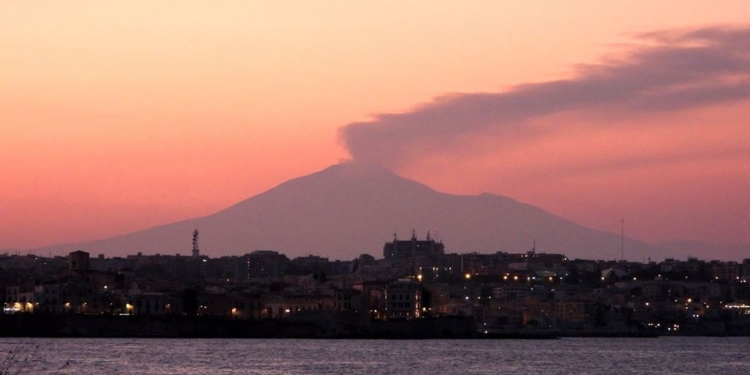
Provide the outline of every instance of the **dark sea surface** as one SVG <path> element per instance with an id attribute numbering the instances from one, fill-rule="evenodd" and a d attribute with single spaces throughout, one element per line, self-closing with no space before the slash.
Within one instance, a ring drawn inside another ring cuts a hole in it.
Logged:
<path id="1" fill-rule="evenodd" d="M 555 340 L 318 340 L 292 339 L 56 339 L 0 338 L 0 373 L 23 374 L 371 374 L 499 374 L 503 373 L 526 374 L 750 374 L 750 338 L 664 337 L 660 338 L 566 338 Z"/>

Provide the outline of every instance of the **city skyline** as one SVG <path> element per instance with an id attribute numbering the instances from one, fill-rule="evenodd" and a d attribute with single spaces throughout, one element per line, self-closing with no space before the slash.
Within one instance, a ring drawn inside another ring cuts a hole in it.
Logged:
<path id="1" fill-rule="evenodd" d="M 679 335 L 748 336 L 750 258 L 740 262 L 704 261 L 696 258 L 645 263 L 611 260 L 571 259 L 562 254 L 539 253 L 533 249 L 522 253 L 466 254 L 446 253 L 442 243 L 430 238 L 418 239 L 413 232 L 411 239 L 394 239 L 383 246 L 382 258 L 364 254 L 352 260 L 335 260 L 313 255 L 291 258 L 277 251 L 261 250 L 238 256 L 207 257 L 194 252 L 191 256 L 130 254 L 125 257 L 92 256 L 80 250 L 52 258 L 37 256 L 0 256 L 0 265 L 7 272 L 0 290 L 4 305 L 3 319 L 32 319 L 41 324 L 6 324 L 5 334 L 100 337 L 207 337 L 394 338 L 395 332 L 375 327 L 392 324 L 401 327 L 399 338 L 551 338 L 571 335 L 577 337 L 650 337 Z M 286 322 L 315 324 L 317 330 L 294 330 Z M 146 321 L 150 318 L 171 318 L 157 330 Z M 229 321 L 244 321 L 228 331 L 221 328 Z M 351 322 L 342 327 L 332 322 L 340 319 Z M 105 318 L 110 324 L 90 325 Z M 198 318 L 200 325 L 185 326 Z M 439 324 L 436 330 L 422 325 Z M 416 330 L 403 331 L 408 325 Z"/>
<path id="2" fill-rule="evenodd" d="M 213 213 L 288 180 L 351 159 L 377 163 L 442 192 L 471 195 L 486 192 L 505 195 L 598 230 L 617 233 L 624 219 L 628 236 L 648 242 L 691 241 L 737 246 L 750 244 L 750 207 L 745 193 L 750 187 L 750 131 L 747 126 L 750 26 L 750 7 L 743 2 L 726 1 L 723 6 L 701 2 L 534 3 L 521 5 L 481 2 L 468 5 L 457 2 L 354 4 L 203 4 L 199 3 L 115 4 L 77 1 L 72 4 L 4 4 L 0 13 L 0 44 L 6 52 L 0 73 L 0 121 L 5 135 L 0 143 L 2 181 L 0 185 L 0 248 L 23 249 L 104 238 Z"/>

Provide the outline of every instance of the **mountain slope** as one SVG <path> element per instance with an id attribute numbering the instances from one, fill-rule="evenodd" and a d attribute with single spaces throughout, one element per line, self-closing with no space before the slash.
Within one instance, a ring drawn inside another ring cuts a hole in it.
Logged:
<path id="1" fill-rule="evenodd" d="M 410 237 L 413 227 L 422 239 L 428 230 L 445 242 L 447 252 L 522 252 L 531 248 L 534 239 L 540 252 L 563 253 L 573 258 L 614 259 L 620 255 L 620 236 L 589 229 L 536 208 L 498 195 L 461 196 L 437 192 L 424 185 L 400 177 L 382 168 L 352 164 L 340 164 L 310 175 L 291 180 L 276 187 L 209 216 L 156 227 L 108 239 L 54 247 L 43 250 L 57 252 L 81 248 L 94 254 L 120 255 L 137 253 L 189 254 L 192 231 L 197 228 L 200 232 L 200 246 L 203 253 L 212 256 L 247 253 L 257 249 L 274 249 L 292 257 L 310 254 L 327 256 L 333 259 L 350 259 L 367 252 L 380 258 L 383 243 L 392 239 L 395 231 L 402 238 Z M 626 239 L 626 257 L 631 259 L 662 258 L 656 247 L 631 239 Z"/>

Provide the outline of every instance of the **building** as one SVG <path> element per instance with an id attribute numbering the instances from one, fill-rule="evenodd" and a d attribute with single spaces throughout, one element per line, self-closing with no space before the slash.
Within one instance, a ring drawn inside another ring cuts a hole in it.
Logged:
<path id="1" fill-rule="evenodd" d="M 492 298 L 498 300 L 524 300 L 530 295 L 531 287 L 526 285 L 515 285 L 509 284 L 503 286 L 492 288 Z"/>
<path id="2" fill-rule="evenodd" d="M 431 238 L 429 231 L 425 240 L 418 240 L 414 231 L 410 240 L 399 240 L 395 234 L 393 242 L 385 243 L 383 250 L 383 255 L 386 260 L 413 259 L 420 257 L 426 257 L 433 258 L 444 254 L 444 246 L 442 242 L 437 242 Z"/>
<path id="3" fill-rule="evenodd" d="M 90 267 L 89 257 L 89 253 L 79 250 L 69 253 L 69 270 L 80 272 L 81 271 L 88 271 Z"/>
<path id="4" fill-rule="evenodd" d="M 271 318 L 287 318 L 293 315 L 301 312 L 320 311 L 324 310 L 328 306 L 333 306 L 333 300 L 332 296 L 322 295 L 289 295 L 285 296 L 276 296 L 265 301 L 265 308 L 267 312 L 267 316 Z"/>
<path id="5" fill-rule="evenodd" d="M 385 298 L 386 300 L 386 310 L 385 314 L 387 319 L 408 319 L 419 318 L 422 305 L 422 292 L 421 285 L 411 280 L 405 279 L 401 279 L 389 284 L 386 288 Z"/>
<path id="6" fill-rule="evenodd" d="M 279 278 L 283 276 L 289 264 L 289 260 L 286 256 L 275 251 L 265 250 L 258 250 L 246 255 L 246 279 L 248 280 L 260 278 Z"/>

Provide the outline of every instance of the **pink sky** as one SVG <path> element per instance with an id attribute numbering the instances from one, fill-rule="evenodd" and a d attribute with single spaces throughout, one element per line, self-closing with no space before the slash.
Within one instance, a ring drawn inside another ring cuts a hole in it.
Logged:
<path id="1" fill-rule="evenodd" d="M 409 116 L 446 95 L 515 93 L 553 81 L 580 80 L 595 66 L 629 66 L 622 60 L 662 43 L 679 45 L 679 41 L 643 37 L 644 33 L 666 30 L 678 32 L 722 26 L 748 27 L 750 8 L 746 1 L 650 1 L 422 2 L 215 2 L 179 1 L 117 3 L 75 0 L 68 2 L 5 2 L 0 9 L 0 248 L 24 248 L 107 237 L 178 220 L 209 214 L 294 177 L 313 172 L 351 157 L 338 131 L 349 124 L 382 121 L 382 113 Z M 576 107 L 521 119 L 526 127 L 541 133 L 533 138 L 491 129 L 463 135 L 444 148 L 425 147 L 424 152 L 388 163 L 399 173 L 446 192 L 466 194 L 490 192 L 509 196 L 597 229 L 618 232 L 623 218 L 630 236 L 652 242 L 682 240 L 750 244 L 750 176 L 750 101 L 736 98 L 665 109 L 628 111 L 621 103 Z M 746 84 L 748 76 L 728 73 L 720 78 Z"/>

